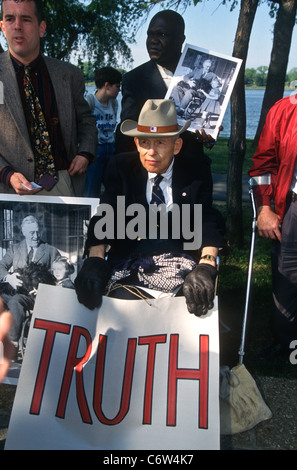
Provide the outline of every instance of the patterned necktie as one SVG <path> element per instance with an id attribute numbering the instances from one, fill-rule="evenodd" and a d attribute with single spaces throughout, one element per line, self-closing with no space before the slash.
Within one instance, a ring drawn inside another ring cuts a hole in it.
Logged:
<path id="1" fill-rule="evenodd" d="M 57 179 L 57 175 L 54 160 L 52 153 L 50 139 L 45 119 L 40 103 L 33 86 L 30 75 L 30 67 L 24 66 L 24 90 L 29 113 L 30 127 L 32 138 L 32 147 L 35 159 L 35 182 L 38 183 L 42 176 L 48 174 Z"/>
<path id="2" fill-rule="evenodd" d="M 160 185 L 161 181 L 162 181 L 163 177 L 162 175 L 157 175 L 154 179 L 154 183 L 152 191 L 152 197 L 150 205 L 151 204 L 158 205 L 166 202 L 165 201 L 165 200 L 163 192 L 159 185 Z"/>
<path id="3" fill-rule="evenodd" d="M 29 253 L 28 252 L 27 263 L 28 265 L 32 262 L 33 258 L 33 256 L 34 252 L 32 247 L 31 246 Z"/>

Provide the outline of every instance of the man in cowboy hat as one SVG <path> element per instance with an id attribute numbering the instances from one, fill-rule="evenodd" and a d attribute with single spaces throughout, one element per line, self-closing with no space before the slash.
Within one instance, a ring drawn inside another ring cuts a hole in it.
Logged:
<path id="1" fill-rule="evenodd" d="M 75 281 L 75 287 L 79 301 L 91 309 L 101 306 L 102 295 L 113 291 L 115 297 L 127 298 L 127 290 L 123 288 L 114 290 L 113 285 L 136 286 L 151 291 L 174 292 L 183 290 L 189 311 L 198 316 L 205 314 L 212 308 L 217 274 L 216 259 L 219 249 L 225 246 L 223 223 L 218 212 L 212 208 L 212 188 L 200 170 L 199 163 L 193 168 L 187 159 L 178 155 L 183 143 L 181 135 L 189 126 L 189 121 L 183 126 L 178 126 L 175 105 L 171 100 L 148 100 L 143 106 L 138 121 L 127 120 L 122 123 L 121 132 L 134 137 L 137 151 L 115 155 L 110 161 L 107 171 L 106 190 L 100 201 L 99 212 L 90 221 L 86 246 L 87 257 Z M 168 212 L 174 207 L 180 210 L 190 209 L 188 221 L 188 231 L 196 224 L 195 215 L 195 206 L 202 205 L 202 245 L 189 249 L 185 248 L 185 229 L 178 238 L 174 234 L 177 228 L 172 212 L 167 233 L 164 237 L 159 228 L 153 237 L 150 230 L 151 211 L 159 201 Z M 128 230 L 123 234 L 123 224 L 119 224 L 125 217 L 125 228 L 134 223 L 132 216 L 136 208 L 142 208 L 145 214 L 144 218 L 138 220 L 139 232 L 138 236 L 129 236 Z M 116 227 L 115 232 L 109 229 Z M 106 231 L 101 230 L 106 225 Z"/>

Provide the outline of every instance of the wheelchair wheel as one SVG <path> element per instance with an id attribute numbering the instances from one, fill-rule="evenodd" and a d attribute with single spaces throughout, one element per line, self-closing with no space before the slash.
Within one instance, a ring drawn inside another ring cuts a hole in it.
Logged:
<path id="1" fill-rule="evenodd" d="M 191 101 L 186 108 L 184 112 L 184 118 L 187 119 L 191 119 L 194 115 L 197 108 L 197 106 Z"/>
<path id="2" fill-rule="evenodd" d="M 23 324 L 20 340 L 20 350 L 22 358 L 24 358 L 25 351 L 28 337 L 29 333 L 30 326 L 31 320 L 31 315 L 25 319 L 25 320 Z"/>

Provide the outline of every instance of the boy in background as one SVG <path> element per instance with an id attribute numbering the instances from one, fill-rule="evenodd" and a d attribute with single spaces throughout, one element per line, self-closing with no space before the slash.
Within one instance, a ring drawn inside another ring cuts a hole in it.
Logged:
<path id="1" fill-rule="evenodd" d="M 87 171 L 87 176 L 84 197 L 99 198 L 105 169 L 107 163 L 110 157 L 114 152 L 114 132 L 116 127 L 117 121 L 118 103 L 116 99 L 120 90 L 122 76 L 120 72 L 111 67 L 104 67 L 96 71 L 95 79 L 96 91 L 92 94 L 87 95 L 86 99 L 92 111 L 96 118 L 96 125 L 98 132 L 98 141 L 96 161 L 90 165 Z"/>

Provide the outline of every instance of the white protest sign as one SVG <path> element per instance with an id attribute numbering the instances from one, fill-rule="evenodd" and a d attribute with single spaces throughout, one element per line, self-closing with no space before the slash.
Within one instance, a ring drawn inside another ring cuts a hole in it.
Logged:
<path id="1" fill-rule="evenodd" d="M 77 302 L 75 290 L 40 285 L 37 296 L 24 360 L 18 385 L 6 442 L 6 449 L 81 450 L 115 449 L 119 450 L 160 449 L 219 449 L 219 342 L 217 305 L 207 316 L 198 318 L 188 313 L 184 297 L 147 300 L 124 300 L 104 298 L 102 306 L 98 311 L 90 311 Z"/>

